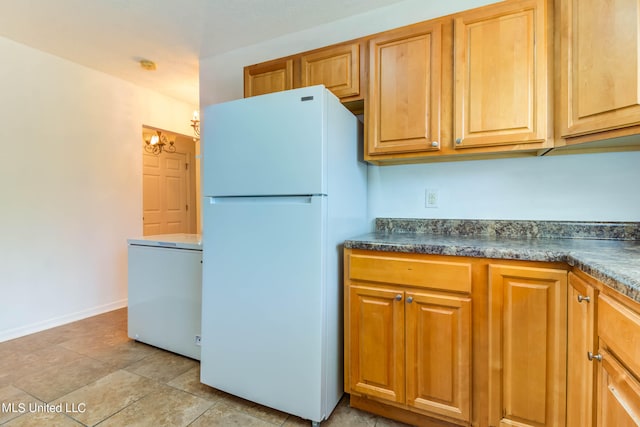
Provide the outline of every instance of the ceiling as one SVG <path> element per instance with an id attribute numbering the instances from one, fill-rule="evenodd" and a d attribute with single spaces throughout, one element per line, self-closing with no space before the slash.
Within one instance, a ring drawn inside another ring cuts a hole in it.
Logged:
<path id="1" fill-rule="evenodd" d="M 0 37 L 4 37 L 148 88 L 194 105 L 198 105 L 198 70 L 199 58 L 204 58 L 312 27 L 404 0 L 89 0 L 0 0 Z M 144 71 L 139 64 L 140 59 L 150 59 L 158 65 L 156 71 Z"/>

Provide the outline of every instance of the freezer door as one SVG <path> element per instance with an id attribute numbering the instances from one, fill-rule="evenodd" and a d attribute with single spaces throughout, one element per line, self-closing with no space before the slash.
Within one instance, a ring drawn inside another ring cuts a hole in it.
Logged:
<path id="1" fill-rule="evenodd" d="M 203 245 L 204 250 L 201 379 L 203 383 L 255 402 L 309 419 L 320 421 L 323 415 L 323 359 L 325 259 L 324 248 L 326 196 L 308 197 L 205 199 Z"/>
<path id="2" fill-rule="evenodd" d="M 203 195 L 210 196 L 275 195 L 326 194 L 325 176 L 326 156 L 324 108 L 326 91 L 322 85 L 253 97 L 210 106 L 203 111 Z"/>

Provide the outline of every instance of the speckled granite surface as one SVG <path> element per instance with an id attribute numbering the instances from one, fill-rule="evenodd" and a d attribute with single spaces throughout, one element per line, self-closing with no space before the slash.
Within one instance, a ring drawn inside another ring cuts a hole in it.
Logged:
<path id="1" fill-rule="evenodd" d="M 568 238 L 570 232 L 554 223 L 562 235 L 542 234 L 540 230 L 551 230 L 551 223 L 523 221 L 531 224 L 524 228 L 505 226 L 510 232 L 491 232 L 497 229 L 490 221 L 477 221 L 488 224 L 475 224 L 468 220 L 463 221 L 464 225 L 448 228 L 453 220 L 443 221 L 444 228 L 437 228 L 434 220 L 401 220 L 398 224 L 389 219 L 379 219 L 376 224 L 378 231 L 345 241 L 346 248 L 444 255 L 551 262 L 565 262 L 580 269 L 620 292 L 640 302 L 640 239 L 630 239 L 639 228 L 638 223 L 608 223 L 603 225 L 607 230 L 595 230 L 597 223 L 587 223 L 584 230 L 579 228 L 582 223 L 569 223 L 579 238 Z M 612 234 L 628 240 L 615 240 L 609 230 L 615 230 Z M 524 230 L 523 234 L 517 234 L 513 230 Z M 411 222 L 410 227 L 406 227 L 407 221 Z M 420 221 L 429 221 L 421 226 Z"/>
<path id="2" fill-rule="evenodd" d="M 427 219 L 376 218 L 376 231 L 400 233 L 424 233 L 455 236 L 480 236 L 514 238 L 553 238 L 627 240 L 640 240 L 640 223 L 634 222 L 581 222 L 559 221 L 529 221 L 487 220 Z"/>

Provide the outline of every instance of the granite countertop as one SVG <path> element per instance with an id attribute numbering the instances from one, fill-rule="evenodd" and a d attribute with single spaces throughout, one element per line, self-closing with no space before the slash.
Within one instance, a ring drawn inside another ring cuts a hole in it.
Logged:
<path id="1" fill-rule="evenodd" d="M 640 240 L 636 239 L 640 227 L 639 223 L 593 223 L 530 221 L 486 221 L 377 219 L 375 232 L 352 238 L 345 242 L 345 248 L 399 252 L 549 262 L 565 262 L 580 269 L 612 288 L 640 303 Z M 558 230 L 553 234 L 540 231 L 549 229 Z M 577 238 L 570 238 L 572 228 Z M 507 232 L 501 226 L 508 228 Z"/>

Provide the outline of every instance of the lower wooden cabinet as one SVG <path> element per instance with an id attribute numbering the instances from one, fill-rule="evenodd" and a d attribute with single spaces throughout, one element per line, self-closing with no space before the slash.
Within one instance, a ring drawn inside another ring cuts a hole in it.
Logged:
<path id="1" fill-rule="evenodd" d="M 489 394 L 489 426 L 517 425 L 521 427 L 528 426 L 546 426 L 561 427 L 565 425 L 566 392 L 566 302 L 567 274 L 565 270 L 489 264 L 489 363 L 490 369 L 488 386 Z"/>
<path id="2" fill-rule="evenodd" d="M 349 314 L 350 322 L 350 377 L 351 391 L 448 417 L 468 421 L 470 417 L 471 341 L 471 300 L 467 297 L 410 291 L 404 288 L 378 287 L 351 285 L 350 290 Z"/>
<path id="3" fill-rule="evenodd" d="M 600 282 L 581 272 L 569 273 L 568 303 L 568 319 L 567 426 L 602 427 L 613 427 L 640 426 L 640 304 L 630 300 L 606 287 Z"/>
<path id="4" fill-rule="evenodd" d="M 439 262 L 412 257 L 394 256 L 379 253 L 355 252 L 346 250 L 345 323 L 345 363 L 346 367 L 345 386 L 348 393 L 373 399 L 416 413 L 468 425 L 471 417 L 471 300 L 469 293 L 471 289 L 471 266 L 467 263 Z M 454 293 L 451 288 L 466 289 L 466 292 Z"/>
<path id="5" fill-rule="evenodd" d="M 410 407 L 462 421 L 470 421 L 471 414 L 471 298 L 463 296 L 418 292 L 406 292 L 405 320 L 406 404 Z"/>
<path id="6" fill-rule="evenodd" d="M 568 282 L 567 321 L 567 358 L 569 362 L 567 368 L 567 426 L 579 426 L 590 427 L 594 425 L 595 417 L 595 406 L 594 401 L 596 364 L 588 354 L 594 355 L 597 351 L 597 344 L 595 318 L 595 309 L 598 291 L 586 280 L 571 271 Z"/>
<path id="7" fill-rule="evenodd" d="M 595 427 L 640 426 L 640 304 L 624 296 L 579 270 L 562 264 L 399 253 L 345 249 L 345 391 L 350 394 L 352 406 L 414 425 L 435 427 L 458 425 L 484 427 L 512 426 Z"/>
<path id="8" fill-rule="evenodd" d="M 404 319 L 405 303 L 402 290 L 384 287 L 349 286 L 349 294 L 348 313 L 350 322 L 349 333 L 350 339 L 349 343 L 350 391 L 397 403 L 405 403 L 405 371 L 404 366 L 405 350 Z"/>
<path id="9" fill-rule="evenodd" d="M 605 294 L 601 293 L 597 301 L 597 324 L 599 347 L 595 360 L 599 361 L 597 380 L 598 381 L 596 398 L 597 418 L 596 425 L 600 427 L 617 427 L 636 426 L 640 425 L 640 364 L 640 312 L 637 311 L 640 305 L 632 301 L 626 301 L 628 305 L 622 303 L 623 298 L 617 299 Z"/>
<path id="10" fill-rule="evenodd" d="M 601 357 L 598 379 L 597 408 L 597 426 L 608 427 L 634 427 L 640 425 L 640 384 L 616 358 L 604 349 L 600 349 L 598 356 Z"/>

